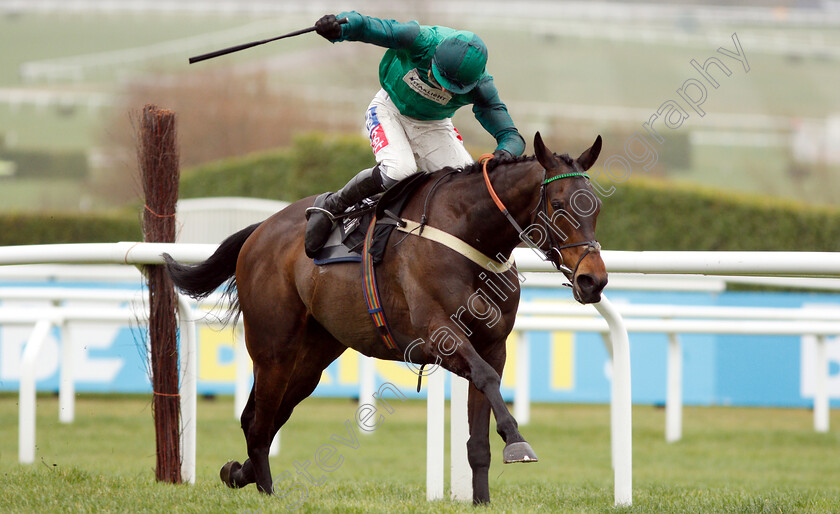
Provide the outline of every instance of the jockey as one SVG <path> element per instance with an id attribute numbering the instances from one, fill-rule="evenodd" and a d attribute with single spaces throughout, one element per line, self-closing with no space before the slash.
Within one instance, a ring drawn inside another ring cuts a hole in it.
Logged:
<path id="1" fill-rule="evenodd" d="M 459 167 L 473 162 L 450 118 L 458 108 L 472 103 L 476 119 L 497 141 L 494 157 L 522 155 L 525 145 L 494 85 L 492 77 L 486 71 L 487 47 L 475 33 L 438 26 L 424 26 L 415 21 L 404 23 L 365 16 L 355 12 L 346 12 L 338 15 L 324 15 L 315 25 L 317 33 L 332 42 L 360 41 L 388 48 L 379 66 L 381 89 L 372 100 L 366 114 L 366 127 L 377 164 L 360 172 L 336 193 L 325 193 L 317 197 L 308 214 L 305 248 L 311 258 L 326 243 L 333 221 L 329 214 L 340 214 L 349 206 L 385 190 L 404 178 L 418 171 L 434 171 L 448 166 Z M 347 24 L 339 24 L 337 19 L 348 17 Z"/>

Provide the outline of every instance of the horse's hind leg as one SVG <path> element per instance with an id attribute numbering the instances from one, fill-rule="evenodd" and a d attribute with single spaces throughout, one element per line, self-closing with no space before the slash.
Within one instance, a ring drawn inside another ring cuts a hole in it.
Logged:
<path id="1" fill-rule="evenodd" d="M 259 491 L 270 494 L 272 481 L 268 457 L 270 443 L 276 431 L 274 427 L 274 419 L 289 381 L 296 352 L 292 348 L 288 357 L 281 359 L 273 359 L 261 362 L 254 361 L 254 392 L 255 404 L 254 419 L 246 435 L 246 440 L 249 459 L 253 467 L 255 481 Z"/>
<path id="2" fill-rule="evenodd" d="M 260 492 L 270 494 L 272 484 L 268 455 L 271 440 L 276 432 L 274 418 L 288 386 L 300 348 L 306 322 L 302 310 L 295 309 L 286 302 L 283 316 L 278 317 L 276 312 L 247 311 L 243 308 L 246 344 L 253 363 L 254 377 L 253 390 L 242 416 L 242 422 L 246 440 L 249 461 L 241 470 L 236 463 L 228 463 L 222 468 L 221 476 L 224 481 L 227 470 L 228 485 L 239 486 L 255 481 Z"/>
<path id="3" fill-rule="evenodd" d="M 306 336 L 302 343 L 293 372 L 293 380 L 288 385 L 286 392 L 275 416 L 275 425 L 277 431 L 283 426 L 290 416 L 294 408 L 303 400 L 311 395 L 320 381 L 323 371 L 344 352 L 347 348 L 314 321 L 310 321 L 307 326 Z"/>
<path id="4" fill-rule="evenodd" d="M 323 370 L 347 349 L 316 323 L 307 323 L 306 336 L 299 348 L 295 362 L 289 374 L 290 379 L 274 417 L 274 422 L 271 439 L 289 418 L 295 406 L 311 394 L 319 383 Z M 256 481 L 256 474 L 252 459 L 248 459 L 241 465 L 233 460 L 224 465 L 220 473 L 223 482 L 230 487 L 242 487 Z M 255 417 L 255 399 L 253 388 L 241 418 L 243 431 L 250 442 L 249 431 Z"/>
<path id="5" fill-rule="evenodd" d="M 237 461 L 229 461 L 220 469 L 220 477 L 223 483 L 233 488 L 240 488 L 255 482 L 255 476 L 252 463 L 250 459 L 246 459 L 245 463 L 241 464 Z M 255 394 L 253 385 L 250 394 L 246 404 L 240 417 L 241 426 L 247 441 L 247 435 L 253 422 L 255 413 Z"/>

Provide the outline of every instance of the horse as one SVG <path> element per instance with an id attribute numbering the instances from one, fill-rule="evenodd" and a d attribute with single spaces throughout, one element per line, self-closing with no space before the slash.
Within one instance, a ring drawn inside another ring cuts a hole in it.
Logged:
<path id="1" fill-rule="evenodd" d="M 249 457 L 243 464 L 230 460 L 220 471 L 221 480 L 230 487 L 243 487 L 254 482 L 261 493 L 273 493 L 268 454 L 272 438 L 288 419 L 296 405 L 314 392 L 324 369 L 350 347 L 369 357 L 425 365 L 435 364 L 469 381 L 468 406 L 469 437 L 467 447 L 475 504 L 490 502 L 488 475 L 490 463 L 489 422 L 492 411 L 504 443 L 503 462 L 537 462 L 537 456 L 521 434 L 500 393 L 500 378 L 506 361 L 505 342 L 514 325 L 523 278 L 511 264 L 514 247 L 524 244 L 542 255 L 567 276 L 575 298 L 580 303 L 597 303 L 608 277 L 594 233 L 600 204 L 585 173 L 595 162 L 601 149 L 601 136 L 576 159 L 550 152 L 537 132 L 534 141 L 535 156 L 500 159 L 432 172 L 404 204 L 401 220 L 419 221 L 426 231 L 440 230 L 463 241 L 473 252 L 459 251 L 426 237 L 418 230 L 392 231 L 383 261 L 376 267 L 381 300 L 395 348 L 388 348 L 371 318 L 362 290 L 362 271 L 357 262 L 319 266 L 304 255 L 305 210 L 313 204 L 313 197 L 300 200 L 265 220 L 229 236 L 206 261 L 193 265 L 180 264 L 165 254 L 167 272 L 178 289 L 200 299 L 227 282 L 234 304 L 231 311 L 243 316 L 246 346 L 253 363 L 254 384 L 240 419 Z M 483 255 L 490 266 L 481 266 L 475 255 Z"/>

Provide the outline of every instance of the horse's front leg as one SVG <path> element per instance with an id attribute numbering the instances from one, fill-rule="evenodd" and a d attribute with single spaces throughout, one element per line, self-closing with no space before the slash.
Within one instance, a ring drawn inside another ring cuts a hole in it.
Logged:
<path id="1" fill-rule="evenodd" d="M 537 462 L 537 457 L 518 429 L 518 424 L 508 409 L 501 395 L 500 389 L 501 381 L 500 374 L 486 361 L 480 356 L 470 342 L 466 341 L 459 345 L 450 357 L 451 369 L 447 365 L 447 360 L 442 361 L 443 366 L 458 375 L 468 379 L 485 398 L 496 419 L 497 431 L 506 444 L 503 453 L 503 463 L 526 462 Z"/>
<path id="2" fill-rule="evenodd" d="M 433 316 L 432 323 L 428 323 L 424 349 L 432 360 L 439 359 L 442 367 L 468 380 L 472 384 L 469 403 L 470 437 L 468 444 L 468 456 L 473 473 L 474 502 L 480 503 L 489 501 L 487 474 L 490 459 L 489 442 L 489 412 L 492 411 L 496 419 L 497 431 L 506 443 L 503 453 L 503 463 L 536 462 L 537 458 L 530 446 L 520 434 L 517 423 L 505 404 L 500 392 L 500 373 L 479 355 L 471 343 L 450 320 L 439 316 Z M 501 369 L 504 364 L 504 340 L 500 340 L 489 357 Z"/>
<path id="3" fill-rule="evenodd" d="M 489 483 L 488 474 L 491 461 L 491 455 L 489 437 L 489 425 L 491 410 L 490 404 L 485 395 L 471 384 L 469 389 L 468 410 L 469 428 L 470 436 L 467 444 L 468 458 L 472 472 L 473 494 L 473 502 L 477 504 L 489 502 Z M 491 345 L 483 357 L 496 372 L 501 376 L 506 360 L 506 354 L 505 339 L 501 339 L 497 344 Z"/>
<path id="4" fill-rule="evenodd" d="M 468 403 L 469 437 L 467 444 L 468 459 L 472 473 L 473 499 L 474 504 L 490 503 L 489 489 L 489 480 L 488 475 L 491 462 L 491 455 L 489 437 L 489 425 L 491 410 L 490 405 L 486 398 L 474 385 L 470 384 Z"/>

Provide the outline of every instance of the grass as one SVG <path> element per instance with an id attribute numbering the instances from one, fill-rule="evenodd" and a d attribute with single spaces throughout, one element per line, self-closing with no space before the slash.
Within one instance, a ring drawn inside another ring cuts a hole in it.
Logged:
<path id="1" fill-rule="evenodd" d="M 810 411 L 789 409 L 686 408 L 683 441 L 673 445 L 664 443 L 664 411 L 648 406 L 634 407 L 634 506 L 614 509 L 609 449 L 609 408 L 604 405 L 536 405 L 532 407 L 532 422 L 522 430 L 542 460 L 534 465 L 504 466 L 499 462 L 502 443 L 494 434 L 490 484 L 493 503 L 481 512 L 613 512 L 837 512 L 840 508 L 840 458 L 840 435 L 813 433 Z M 4 485 L 0 506 L 1 512 L 165 512 L 281 512 L 304 497 L 296 492 L 285 498 L 260 496 L 252 485 L 242 490 L 229 490 L 218 481 L 218 468 L 229 459 L 242 460 L 245 454 L 244 440 L 233 416 L 231 398 L 199 401 L 197 481 L 192 487 L 154 483 L 154 436 L 148 398 L 83 396 L 77 399 L 76 422 L 66 426 L 57 422 L 57 400 L 51 396 L 38 398 L 37 464 L 26 466 L 17 463 L 16 396 L 0 396 L 0 450 L 0 470 Z M 425 501 L 425 404 L 421 402 L 394 403 L 394 410 L 371 436 L 359 436 L 358 449 L 343 449 L 341 467 L 331 473 L 315 472 L 314 463 L 309 469 L 315 478 L 326 476 L 321 486 L 310 485 L 298 512 L 476 512 L 472 506 L 447 500 L 431 503 Z M 295 472 L 294 463 L 313 462 L 316 450 L 334 435 L 346 434 L 345 421 L 354 419 L 356 404 L 342 399 L 309 399 L 299 407 L 283 431 L 280 457 L 272 458 L 273 477 Z M 832 426 L 840 426 L 840 412 L 832 412 Z"/>

